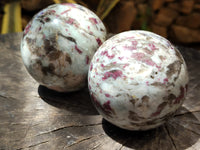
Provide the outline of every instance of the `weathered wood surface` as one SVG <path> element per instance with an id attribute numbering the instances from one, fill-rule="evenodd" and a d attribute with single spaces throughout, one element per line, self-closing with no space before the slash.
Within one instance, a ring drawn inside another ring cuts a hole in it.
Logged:
<path id="1" fill-rule="evenodd" d="M 15 34 L 1 35 L 0 38 L 0 150 L 25 150 L 44 150 L 48 149 L 53 150 L 71 149 L 84 150 L 126 150 L 130 149 L 141 150 L 184 150 L 182 149 L 196 150 L 200 150 L 200 63 L 200 53 L 192 49 L 184 48 L 180 48 L 188 66 L 190 78 L 189 91 L 185 102 L 174 118 L 164 125 L 156 129 L 143 132 L 132 132 L 120 129 L 103 120 L 101 116 L 96 111 L 91 103 L 87 88 L 82 91 L 62 94 L 51 91 L 40 85 L 30 77 L 22 63 L 20 52 L 20 42 L 22 33 Z"/>

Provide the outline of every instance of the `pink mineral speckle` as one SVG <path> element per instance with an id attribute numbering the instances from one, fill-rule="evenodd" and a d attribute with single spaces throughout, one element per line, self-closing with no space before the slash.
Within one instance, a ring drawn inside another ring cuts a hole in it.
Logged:
<path id="1" fill-rule="evenodd" d="M 155 51 L 157 49 L 155 45 L 153 44 L 155 43 L 149 43 L 148 45 L 152 51 Z"/>
<path id="2" fill-rule="evenodd" d="M 105 80 L 111 77 L 116 80 L 117 78 L 122 76 L 122 74 L 123 74 L 121 70 L 112 70 L 114 71 L 110 71 L 105 73 L 104 74 L 102 78 L 102 80 Z"/>
<path id="3" fill-rule="evenodd" d="M 123 66 L 124 69 L 128 66 L 130 65 L 128 63 L 124 65 Z"/>
<path id="4" fill-rule="evenodd" d="M 91 88 L 90 84 L 89 86 L 88 86 L 90 90 Z"/>
<path id="5" fill-rule="evenodd" d="M 98 24 L 98 22 L 96 18 L 89 18 L 90 21 L 94 24 Z"/>
<path id="6" fill-rule="evenodd" d="M 126 45 L 122 47 L 126 50 L 137 50 L 137 46 L 138 42 L 136 41 L 132 41 L 130 46 Z"/>
<path id="7" fill-rule="evenodd" d="M 121 60 L 125 57 L 118 57 L 119 60 Z"/>
<path id="8" fill-rule="evenodd" d="M 110 97 L 110 94 L 106 93 L 105 95 L 106 97 Z"/>
<path id="9" fill-rule="evenodd" d="M 24 31 L 24 35 L 26 35 L 29 31 L 31 27 L 31 24 L 29 24 L 25 27 Z"/>
<path id="10" fill-rule="evenodd" d="M 132 46 L 126 46 L 128 45 L 122 47 L 126 50 L 136 50 L 136 48 Z"/>
<path id="11" fill-rule="evenodd" d="M 96 40 L 99 46 L 103 45 L 102 44 L 102 40 L 101 42 L 100 38 L 97 38 Z"/>
<path id="12" fill-rule="evenodd" d="M 132 57 L 139 61 L 141 61 L 145 56 L 145 54 L 140 52 L 136 52 L 138 53 L 134 53 L 133 52 Z"/>
<path id="13" fill-rule="evenodd" d="M 69 9 L 64 11 L 60 14 L 62 15 L 67 13 L 72 9 Z"/>
<path id="14" fill-rule="evenodd" d="M 133 41 L 131 42 L 135 49 L 137 48 L 138 41 L 137 43 L 137 41 Z"/>
<path id="15" fill-rule="evenodd" d="M 76 21 L 72 18 L 68 18 L 68 20 L 66 20 L 66 23 L 71 25 Z"/>
<path id="16" fill-rule="evenodd" d="M 160 69 L 160 65 L 159 67 L 153 60 L 150 59 L 152 58 L 147 57 L 144 53 L 138 52 L 137 53 L 133 53 L 132 56 L 132 58 L 134 58 L 139 61 L 144 63 L 150 66 L 155 66 L 159 69 Z"/>
<path id="17" fill-rule="evenodd" d="M 38 29 L 39 32 L 42 28 L 41 25 Z"/>
<path id="18" fill-rule="evenodd" d="M 101 64 L 101 67 L 105 67 L 104 64 Z"/>
<path id="19" fill-rule="evenodd" d="M 131 37 L 127 37 L 127 39 L 134 39 L 136 37 L 133 36 L 129 36 Z"/>
<path id="20" fill-rule="evenodd" d="M 110 101 L 105 102 L 103 105 L 100 103 L 94 95 L 92 92 L 91 97 L 92 99 L 97 108 L 101 109 L 99 110 L 105 113 L 106 114 L 111 117 L 111 114 L 115 113 L 114 112 L 114 111 L 111 107 L 110 105 Z"/>
<path id="21" fill-rule="evenodd" d="M 100 54 L 103 55 L 105 55 L 110 59 L 114 58 L 116 56 L 114 54 L 110 55 L 109 56 L 108 51 L 104 51 Z"/>
<path id="22" fill-rule="evenodd" d="M 115 46 L 114 45 L 111 49 L 113 50 L 113 49 L 117 47 Z"/>
<path id="23" fill-rule="evenodd" d="M 89 62 L 89 56 L 86 56 L 86 63 L 88 66 Z"/>
<path id="24" fill-rule="evenodd" d="M 163 81 L 164 85 L 165 84 L 169 81 L 168 80 L 166 77 Z"/>
<path id="25" fill-rule="evenodd" d="M 48 14 L 55 14 L 57 12 L 54 10 L 48 10 Z"/>
<path id="26" fill-rule="evenodd" d="M 91 62 L 90 67 L 90 72 L 93 68 L 93 64 Z"/>
<path id="27" fill-rule="evenodd" d="M 75 46 L 75 50 L 80 54 L 82 54 L 82 52 L 77 46 L 76 44 Z"/>
<path id="28" fill-rule="evenodd" d="M 114 112 L 110 105 L 110 101 L 108 101 L 103 104 L 103 109 L 109 116 L 114 113 Z"/>
<path id="29" fill-rule="evenodd" d="M 75 27 L 79 27 L 79 23 L 74 19 L 73 18 L 69 18 L 65 21 L 67 24 L 74 25 Z"/>
<path id="30" fill-rule="evenodd" d="M 162 67 L 156 64 L 156 68 L 158 68 L 159 72 L 161 68 Z"/>
<path id="31" fill-rule="evenodd" d="M 151 116 L 151 117 L 155 117 L 159 115 L 166 106 L 167 104 L 167 102 L 164 102 L 160 104 L 157 108 L 156 112 L 152 113 Z"/>
<path id="32" fill-rule="evenodd" d="M 156 66 L 156 63 L 150 59 L 147 59 L 143 61 L 145 62 L 145 63 L 150 66 Z"/>
<path id="33" fill-rule="evenodd" d="M 44 33 L 43 35 L 43 39 L 47 38 L 46 37 Z"/>

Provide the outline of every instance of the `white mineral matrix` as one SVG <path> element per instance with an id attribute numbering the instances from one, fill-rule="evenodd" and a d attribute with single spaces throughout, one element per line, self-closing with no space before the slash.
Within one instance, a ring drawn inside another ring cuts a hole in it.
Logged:
<path id="1" fill-rule="evenodd" d="M 106 37 L 106 31 L 105 27 L 100 19 L 93 12 L 86 8 L 82 6 L 75 4 L 65 3 L 67 4 L 55 4 L 48 7 L 42 10 L 36 14 L 26 27 L 24 31 L 23 38 L 21 44 L 21 52 L 24 63 L 28 71 L 34 79 L 43 85 L 49 88 L 60 92 L 64 92 L 75 91 L 80 89 L 84 86 L 86 82 L 89 64 L 95 52 L 100 45 L 105 41 Z"/>
<path id="2" fill-rule="evenodd" d="M 166 39 L 153 33 L 145 31 L 127 31 L 114 36 L 103 43 L 95 54 L 91 62 L 88 77 L 88 84 L 92 100 L 98 111 L 105 119 L 119 127 L 130 130 L 145 130 L 157 127 L 167 121 L 168 118 L 174 114 L 177 109 L 181 106 L 185 97 L 187 89 L 188 75 L 185 62 L 179 51 Z"/>

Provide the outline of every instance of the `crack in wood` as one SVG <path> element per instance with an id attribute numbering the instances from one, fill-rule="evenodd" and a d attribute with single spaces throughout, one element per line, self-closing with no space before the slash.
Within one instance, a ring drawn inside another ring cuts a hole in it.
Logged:
<path id="1" fill-rule="evenodd" d="M 82 139 L 78 140 L 78 141 L 68 146 L 65 146 L 64 149 L 67 148 L 69 148 L 73 146 L 81 143 L 82 142 L 88 141 L 89 140 L 95 137 L 99 137 L 104 135 L 106 134 L 99 134 L 97 135 L 92 136 Z"/>
<path id="2" fill-rule="evenodd" d="M 64 129 L 76 127 L 88 127 L 92 126 L 90 127 L 94 126 L 103 125 L 100 123 L 96 123 L 98 124 L 94 124 L 80 125 L 71 125 L 58 128 L 47 132 L 41 133 L 35 136 L 41 136 L 42 135 L 51 133 L 59 131 Z"/>
<path id="3" fill-rule="evenodd" d="M 195 134 L 200 136 L 200 134 L 188 128 L 181 124 L 179 124 L 176 122 L 174 122 L 174 123 L 183 127 L 187 130 Z"/>
<path id="4" fill-rule="evenodd" d="M 129 139 L 132 139 L 130 137 L 128 138 L 122 143 L 120 148 L 118 149 L 121 150 L 124 146 L 125 145 L 129 142 Z"/>
<path id="5" fill-rule="evenodd" d="M 124 147 L 127 147 L 125 146 L 129 141 L 130 139 L 131 141 L 131 137 L 126 138 L 123 142 L 122 142 L 120 147 L 119 150 L 120 150 Z"/>
<path id="6" fill-rule="evenodd" d="M 0 94 L 0 97 L 6 99 L 10 99 L 8 98 L 10 97 L 4 96 Z"/>
<path id="7" fill-rule="evenodd" d="M 28 134 L 28 131 L 31 129 L 32 125 L 32 120 L 31 122 L 26 129 L 25 132 L 24 138 L 26 138 Z"/>
<path id="8" fill-rule="evenodd" d="M 68 148 L 72 146 L 76 145 L 84 141 L 90 140 L 90 139 L 94 137 L 95 136 L 90 136 L 92 137 L 89 137 L 79 140 L 76 142 L 66 147 L 63 148 Z"/>
<path id="9" fill-rule="evenodd" d="M 29 147 L 19 148 L 15 150 L 21 150 L 29 148 L 31 148 L 44 144 L 50 142 L 48 141 L 44 141 L 33 145 L 27 146 Z"/>
<path id="10" fill-rule="evenodd" d="M 28 146 L 28 148 L 30 148 L 43 144 L 50 142 L 48 141 L 42 141 L 44 142 L 36 143 L 38 144 Z"/>
<path id="11" fill-rule="evenodd" d="M 192 91 L 199 86 L 200 82 L 198 82 L 192 86 L 190 86 L 188 93 Z"/>
<path id="12" fill-rule="evenodd" d="M 172 144 L 175 149 L 176 150 L 178 150 L 172 137 L 170 134 L 169 129 L 168 131 L 167 125 L 164 125 L 164 129 L 166 130 L 167 134 L 168 135 L 170 140 Z"/>
<path id="13" fill-rule="evenodd" d="M 9 99 L 7 100 L 14 99 L 12 100 L 17 100 L 19 99 L 8 96 L 4 96 L 0 94 L 0 98 Z"/>
<path id="14" fill-rule="evenodd" d="M 196 123 L 198 122 L 194 122 L 181 120 L 181 122 L 188 123 L 196 125 L 200 125 L 200 122 Z M 175 122 L 176 124 L 176 121 L 171 121 L 171 122 Z M 170 122 L 168 123 L 171 124 Z M 177 122 L 177 124 L 178 124 L 178 123 Z"/>
<path id="15" fill-rule="evenodd" d="M 200 111 L 200 110 L 195 110 L 197 111 L 190 111 L 182 113 L 176 114 L 175 113 L 174 117 L 178 117 L 183 115 L 195 113 L 199 113 Z"/>
<path id="16" fill-rule="evenodd" d="M 104 144 L 99 144 L 97 145 L 96 145 L 92 148 L 88 150 L 95 150 L 99 147 L 103 145 Z"/>
<path id="17" fill-rule="evenodd" d="M 200 123 L 190 122 L 192 124 L 196 125 L 200 125 Z M 185 122 L 185 121 L 184 120 L 184 122 Z"/>

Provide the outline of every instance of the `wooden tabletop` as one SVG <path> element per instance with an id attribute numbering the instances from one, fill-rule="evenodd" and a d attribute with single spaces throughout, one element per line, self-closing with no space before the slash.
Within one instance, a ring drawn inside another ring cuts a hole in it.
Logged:
<path id="1" fill-rule="evenodd" d="M 193 150 L 200 150 L 200 62 L 200 52 L 190 48 L 178 47 L 185 58 L 188 68 L 190 77 L 189 88 L 189 92 L 183 105 L 174 117 L 161 127 L 147 131 L 128 131 L 118 128 L 104 120 L 96 111 L 91 102 L 87 88 L 77 92 L 69 93 L 57 93 L 39 85 L 27 72 L 22 62 L 20 52 L 20 41 L 23 33 L 12 33 L 14 34 L 0 35 L 0 150 L 60 150 L 64 149 L 83 150 L 126 150 L 130 149 L 141 150 L 182 150 L 186 149 Z"/>

